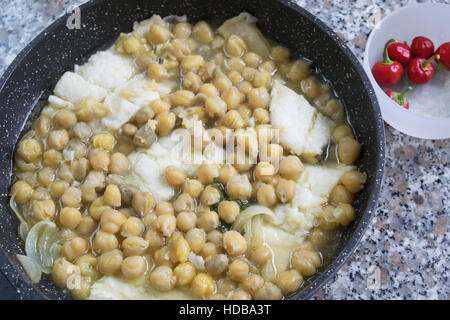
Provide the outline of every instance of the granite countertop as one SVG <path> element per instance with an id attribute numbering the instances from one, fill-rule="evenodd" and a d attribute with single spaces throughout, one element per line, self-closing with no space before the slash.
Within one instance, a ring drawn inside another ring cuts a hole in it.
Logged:
<path id="1" fill-rule="evenodd" d="M 373 221 L 362 240 L 360 246 L 335 277 L 316 294 L 316 299 L 450 299 L 450 281 L 448 277 L 450 262 L 449 247 L 450 167 L 450 140 L 425 140 L 409 137 L 386 125 L 386 135 L 387 141 L 385 178 Z M 295 0 L 299 5 L 305 8 L 325 22 L 342 37 L 361 61 L 367 38 L 375 23 L 391 12 L 405 5 L 425 1 L 403 0 L 386 1 L 378 0 L 358 0 L 354 1 L 340 0 Z M 71 5 L 76 5 L 86 2 L 81 0 L 10 0 L 0 2 L 0 76 L 24 46 Z"/>

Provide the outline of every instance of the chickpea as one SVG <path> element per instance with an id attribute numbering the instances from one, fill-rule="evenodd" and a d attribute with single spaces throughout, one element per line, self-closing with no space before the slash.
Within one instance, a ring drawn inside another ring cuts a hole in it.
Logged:
<path id="1" fill-rule="evenodd" d="M 159 44 L 167 42 L 172 36 L 169 30 L 164 26 L 157 24 L 152 24 L 149 30 L 148 39 L 151 43 L 156 45 Z"/>
<path id="2" fill-rule="evenodd" d="M 203 189 L 203 185 L 199 180 L 193 179 L 188 179 L 184 181 L 183 186 L 183 192 L 187 193 L 193 197 L 193 198 L 197 198 L 201 193 Z"/>
<path id="3" fill-rule="evenodd" d="M 79 139 L 83 141 L 85 141 L 89 139 L 92 134 L 92 130 L 90 126 L 84 122 L 78 122 L 71 128 L 70 133 L 71 136 Z"/>
<path id="4" fill-rule="evenodd" d="M 101 230 L 98 230 L 93 239 L 93 249 L 94 249 L 96 253 L 101 254 L 117 248 L 118 246 L 118 241 L 115 235 Z"/>
<path id="5" fill-rule="evenodd" d="M 131 256 L 143 255 L 147 250 L 149 246 L 149 245 L 148 241 L 141 237 L 137 236 L 132 236 L 125 238 L 122 243 L 122 246 L 123 252 L 126 257 Z"/>
<path id="6" fill-rule="evenodd" d="M 233 165 L 229 164 L 225 164 L 220 168 L 219 173 L 218 179 L 222 184 L 226 185 L 231 178 L 238 175 L 238 173 L 236 169 Z"/>
<path id="7" fill-rule="evenodd" d="M 82 216 L 80 220 L 80 222 L 77 228 L 76 227 L 76 232 L 79 234 L 86 236 L 90 235 L 95 231 L 97 227 L 97 223 L 92 217 L 88 216 Z"/>
<path id="8" fill-rule="evenodd" d="M 153 259 L 154 265 L 159 266 L 167 266 L 171 268 L 173 268 L 175 264 L 175 263 L 172 262 L 171 258 L 172 254 L 172 250 L 170 245 L 166 245 L 158 249 L 153 252 Z"/>
<path id="9" fill-rule="evenodd" d="M 250 258 L 251 260 L 255 265 L 262 266 L 269 260 L 272 258 L 272 253 L 270 249 L 266 246 L 261 246 L 252 251 Z"/>
<path id="10" fill-rule="evenodd" d="M 239 112 L 235 110 L 231 110 L 227 112 L 224 119 L 224 123 L 227 127 L 235 130 L 238 129 L 242 128 L 245 124 Z"/>
<path id="11" fill-rule="evenodd" d="M 51 127 L 51 121 L 49 117 L 44 115 L 41 115 L 35 124 L 35 130 L 40 137 L 46 137 Z"/>
<path id="12" fill-rule="evenodd" d="M 127 218 L 127 219 L 121 228 L 121 235 L 125 237 L 137 236 L 141 236 L 145 228 L 143 223 L 142 220 L 136 217 L 131 216 Z"/>
<path id="13" fill-rule="evenodd" d="M 186 39 L 190 37 L 192 31 L 192 27 L 189 23 L 181 22 L 175 25 L 173 29 L 174 36 L 179 39 Z"/>
<path id="14" fill-rule="evenodd" d="M 75 237 L 75 238 L 65 242 L 62 248 L 62 252 L 64 256 L 65 257 L 69 260 L 72 261 L 86 253 L 87 249 L 88 249 L 88 245 L 87 241 L 83 238 L 79 237 Z"/>
<path id="15" fill-rule="evenodd" d="M 196 274 L 196 270 L 193 264 L 189 262 L 183 262 L 185 263 L 181 263 L 174 269 L 174 273 L 176 277 L 176 285 L 179 287 L 186 286 L 190 284 L 194 278 Z"/>
<path id="16" fill-rule="evenodd" d="M 177 90 L 176 92 L 172 94 L 171 99 L 172 103 L 174 106 L 178 106 L 189 107 L 193 105 L 195 101 L 195 95 L 193 92 L 186 90 Z"/>
<path id="17" fill-rule="evenodd" d="M 239 214 L 240 212 L 240 208 L 238 204 L 234 201 L 229 201 L 225 200 L 220 202 L 218 208 L 218 213 L 221 219 L 228 223 L 230 223 L 234 222 L 236 218 Z"/>
<path id="18" fill-rule="evenodd" d="M 186 193 L 181 193 L 178 197 L 173 203 L 174 208 L 176 212 L 186 211 L 190 211 L 194 210 L 195 206 L 195 200 L 190 195 Z"/>
<path id="19" fill-rule="evenodd" d="M 221 198 L 221 195 L 219 191 L 214 187 L 210 185 L 209 185 L 202 191 L 201 196 L 201 203 L 205 205 L 210 206 L 215 204 L 219 202 Z"/>
<path id="20" fill-rule="evenodd" d="M 95 98 L 91 97 L 86 97 L 80 101 L 76 107 L 76 113 L 79 120 L 88 122 L 92 120 L 97 117 L 104 117 L 110 110 L 104 105 L 98 102 Z"/>
<path id="21" fill-rule="evenodd" d="M 52 149 L 45 151 L 43 154 L 42 160 L 42 164 L 47 167 L 58 167 L 62 160 L 62 155 L 60 152 L 53 149 Z"/>
<path id="22" fill-rule="evenodd" d="M 214 33 L 208 23 L 204 21 L 200 21 L 193 26 L 192 31 L 193 34 L 196 39 L 202 42 L 207 43 L 211 42 L 212 41 L 214 37 Z"/>
<path id="23" fill-rule="evenodd" d="M 40 201 L 36 201 L 33 205 L 33 210 L 34 218 L 39 221 L 42 221 L 47 220 L 52 221 L 55 215 L 56 211 L 55 203 L 51 200 L 38 200 Z"/>
<path id="24" fill-rule="evenodd" d="M 63 149 L 67 144 L 69 141 L 69 135 L 67 131 L 68 130 L 62 129 L 60 130 L 54 130 L 50 132 L 48 137 L 47 140 L 48 147 L 59 151 Z"/>
<path id="25" fill-rule="evenodd" d="M 253 116 L 257 125 L 262 124 L 266 124 L 270 122 L 270 115 L 268 110 L 261 108 L 256 108 L 253 113 Z"/>
<path id="26" fill-rule="evenodd" d="M 232 86 L 232 82 L 231 81 L 226 75 L 221 73 L 214 78 L 213 83 L 214 85 L 221 94 L 223 92 Z"/>
<path id="27" fill-rule="evenodd" d="M 187 241 L 181 236 L 174 240 L 172 247 L 173 252 L 172 253 L 172 258 L 171 258 L 173 262 L 183 263 L 187 262 L 191 250 Z"/>
<path id="28" fill-rule="evenodd" d="M 320 216 L 320 228 L 324 230 L 335 230 L 339 225 L 336 221 L 335 212 L 335 208 L 331 205 L 326 205 L 321 208 Z"/>
<path id="29" fill-rule="evenodd" d="M 255 300 L 280 300 L 282 297 L 282 293 L 280 289 L 274 284 L 270 282 L 266 282 L 262 287 L 257 290 L 256 291 L 254 296 Z"/>
<path id="30" fill-rule="evenodd" d="M 273 165 L 267 162 L 259 162 L 256 167 L 255 170 L 255 177 L 259 180 L 264 182 L 268 181 L 268 177 L 269 178 L 275 174 L 275 169 Z"/>
<path id="31" fill-rule="evenodd" d="M 203 230 L 196 228 L 192 228 L 186 233 L 185 238 L 189 245 L 189 246 L 194 253 L 199 254 L 201 251 L 205 242 L 205 233 Z"/>
<path id="32" fill-rule="evenodd" d="M 121 205 L 121 194 L 119 189 L 116 185 L 112 184 L 111 184 L 106 187 L 104 194 L 104 203 L 109 206 L 114 207 L 120 207 Z"/>
<path id="33" fill-rule="evenodd" d="M 171 186 L 175 187 L 179 186 L 184 183 L 186 179 L 186 175 L 184 171 L 174 166 L 167 166 L 164 171 L 165 177 L 167 181 Z"/>
<path id="34" fill-rule="evenodd" d="M 277 197 L 275 193 L 275 189 L 272 185 L 268 184 L 263 184 L 257 191 L 257 199 L 258 203 L 264 206 L 269 207 L 273 206 L 276 202 L 277 201 Z"/>
<path id="35" fill-rule="evenodd" d="M 62 196 L 65 191 L 69 186 L 69 185 L 66 181 L 60 180 L 59 180 L 51 183 L 49 187 L 50 194 L 52 198 L 58 198 Z"/>
<path id="36" fill-rule="evenodd" d="M 205 266 L 207 271 L 210 275 L 217 276 L 221 274 L 227 270 L 228 264 L 228 257 L 224 254 L 215 254 L 206 258 L 205 262 Z"/>
<path id="37" fill-rule="evenodd" d="M 204 64 L 204 59 L 202 56 L 198 55 L 189 55 L 182 59 L 181 66 L 183 73 L 187 74 L 190 72 L 197 73 Z"/>
<path id="38" fill-rule="evenodd" d="M 286 179 L 297 180 L 301 175 L 304 169 L 304 167 L 302 163 L 298 157 L 294 155 L 290 155 L 284 159 L 280 162 L 279 171 L 282 177 Z"/>
<path id="39" fill-rule="evenodd" d="M 355 198 L 354 194 L 347 190 L 344 186 L 339 184 L 334 187 L 330 193 L 329 201 L 337 204 L 339 203 L 343 203 L 352 204 Z"/>
<path id="40" fill-rule="evenodd" d="M 148 212 L 150 213 L 145 214 L 143 218 L 142 219 L 143 222 L 145 227 L 148 228 L 157 228 L 158 226 L 158 216 L 154 213 L 152 212 Z"/>
<path id="41" fill-rule="evenodd" d="M 123 175 L 128 171 L 129 163 L 128 158 L 123 154 L 119 152 L 116 152 L 111 155 L 110 159 L 109 172 L 113 174 L 116 174 Z"/>
<path id="42" fill-rule="evenodd" d="M 205 232 L 209 232 L 217 228 L 219 224 L 219 217 L 217 213 L 213 211 L 209 211 L 200 216 L 198 220 L 197 227 L 202 228 Z"/>
<path id="43" fill-rule="evenodd" d="M 18 145 L 17 149 L 17 153 L 19 156 L 21 158 L 27 162 L 32 162 L 38 160 L 41 156 L 43 151 L 42 150 L 42 145 L 35 139 L 28 139 L 26 140 L 22 140 Z"/>
<path id="44" fill-rule="evenodd" d="M 205 273 L 198 273 L 194 278 L 192 281 L 191 285 L 191 289 L 195 295 L 199 296 L 200 297 L 207 297 L 214 293 L 215 287 L 213 279 L 207 274 Z"/>
<path id="45" fill-rule="evenodd" d="M 175 211 L 172 204 L 169 202 L 165 201 L 161 201 L 159 202 L 158 202 L 155 208 L 156 215 L 159 216 L 163 214 L 167 214 L 174 215 L 175 213 Z"/>
<path id="46" fill-rule="evenodd" d="M 304 93 L 307 98 L 313 99 L 317 97 L 319 95 L 320 91 L 320 87 L 317 81 L 314 77 L 309 77 L 309 78 L 301 80 L 300 85 L 301 89 Z"/>
<path id="47" fill-rule="evenodd" d="M 266 88 L 265 87 L 261 87 L 259 88 L 255 88 L 251 90 L 248 94 L 248 100 L 249 106 L 255 109 L 256 108 L 264 108 L 264 109 L 268 108 L 270 100 L 270 96 Z"/>
<path id="48" fill-rule="evenodd" d="M 138 124 L 139 126 L 145 124 L 150 120 L 153 119 L 155 114 L 154 115 L 153 109 L 149 106 L 144 106 L 137 111 L 134 116 L 134 122 Z"/>
<path id="49" fill-rule="evenodd" d="M 290 54 L 289 49 L 280 46 L 276 46 L 271 49 L 271 56 L 274 61 L 281 64 L 284 63 L 288 63 L 290 59 Z"/>
<path id="50" fill-rule="evenodd" d="M 214 96 L 206 98 L 205 103 L 205 107 L 208 114 L 213 118 L 219 118 L 224 116 L 227 110 L 227 105 L 225 101 L 223 101 L 220 97 Z"/>
<path id="51" fill-rule="evenodd" d="M 153 229 L 149 229 L 145 234 L 144 238 L 148 243 L 150 251 L 151 250 L 158 248 L 160 248 L 164 243 L 164 239 L 162 235 L 157 231 Z"/>
<path id="52" fill-rule="evenodd" d="M 272 81 L 271 74 L 264 70 L 259 70 L 255 75 L 252 83 L 255 88 L 258 88 L 263 87 L 268 88 L 270 85 Z"/>
<path id="53" fill-rule="evenodd" d="M 335 210 L 335 214 L 337 217 L 337 222 L 343 226 L 347 226 L 352 222 L 354 221 L 356 217 L 354 208 L 349 204 L 345 203 L 340 203 L 336 206 Z"/>
<path id="54" fill-rule="evenodd" d="M 333 131 L 332 139 L 334 143 L 339 143 L 340 139 L 344 137 L 349 136 L 353 138 L 353 132 L 350 126 L 346 125 L 339 125 L 341 126 L 337 126 Z"/>
<path id="55" fill-rule="evenodd" d="M 177 224 L 177 220 L 173 215 L 167 214 L 162 214 L 164 215 L 160 215 L 157 219 L 159 227 L 159 229 L 162 233 L 164 236 L 169 237 L 175 230 Z"/>
<path id="56" fill-rule="evenodd" d="M 277 274 L 276 278 L 276 282 L 278 286 L 282 291 L 286 295 L 294 292 L 298 290 L 303 282 L 303 278 L 301 274 L 296 270 L 294 269 L 290 269 L 292 270 L 287 270 Z"/>
<path id="57" fill-rule="evenodd" d="M 253 52 L 248 52 L 244 54 L 243 59 L 245 63 L 248 67 L 255 68 L 256 68 L 262 63 L 263 59 L 257 54 Z"/>
<path id="58" fill-rule="evenodd" d="M 242 282 L 242 288 L 246 291 L 254 295 L 258 289 L 259 289 L 263 286 L 265 281 L 264 280 L 261 276 L 256 274 L 252 274 L 243 281 Z"/>
<path id="59" fill-rule="evenodd" d="M 55 261 L 55 262 L 52 269 L 52 277 L 56 284 L 61 287 L 65 288 L 68 284 L 69 277 L 73 275 L 73 274 L 77 274 L 77 271 L 79 271 L 79 267 L 69 262 L 64 258 L 60 258 Z"/>
<path id="60" fill-rule="evenodd" d="M 244 281 L 248 276 L 249 272 L 249 267 L 247 263 L 244 260 L 240 259 L 236 259 L 229 265 L 228 270 L 228 275 L 231 279 L 235 281 L 240 282 Z"/>
<path id="61" fill-rule="evenodd" d="M 245 200 L 250 198 L 251 196 L 252 191 L 252 187 L 246 175 L 237 175 L 230 178 L 226 186 L 226 190 L 229 195 L 234 199 Z"/>
<path id="62" fill-rule="evenodd" d="M 243 78 L 240 72 L 236 70 L 231 70 L 227 75 L 228 79 L 229 78 L 233 85 L 238 85 L 242 80 L 243 82 Z"/>
<path id="63" fill-rule="evenodd" d="M 338 150 L 339 160 L 345 164 L 350 165 L 354 163 L 359 157 L 361 150 L 361 146 L 356 140 L 349 136 L 346 136 L 339 139 Z"/>
<path id="64" fill-rule="evenodd" d="M 198 179 L 203 185 L 211 184 L 215 181 L 212 181 L 219 176 L 219 169 L 220 169 L 219 165 L 213 164 L 203 163 L 198 169 L 197 173 Z"/>
<path id="65" fill-rule="evenodd" d="M 82 181 L 86 177 L 90 170 L 90 161 L 85 158 L 81 158 L 83 159 L 72 160 L 70 166 L 74 178 L 78 181 Z"/>
<path id="66" fill-rule="evenodd" d="M 100 222 L 102 230 L 109 233 L 117 233 L 125 222 L 126 218 L 120 211 L 109 208 L 106 208 L 103 212 L 100 219 Z"/>
<path id="67" fill-rule="evenodd" d="M 169 74 L 165 67 L 157 62 L 150 62 L 147 68 L 147 75 L 152 79 L 159 81 L 169 78 Z"/>
<path id="68" fill-rule="evenodd" d="M 272 61 L 266 61 L 262 63 L 259 68 L 261 70 L 263 70 L 267 72 L 272 75 L 276 70 L 277 69 L 275 63 Z"/>
<path id="69" fill-rule="evenodd" d="M 166 266 L 158 266 L 150 273 L 149 280 L 151 285 L 156 289 L 160 291 L 167 291 L 171 290 L 174 286 L 176 282 L 176 277 L 173 273 L 172 269 L 170 267 Z"/>
<path id="70" fill-rule="evenodd" d="M 110 159 L 109 155 L 106 151 L 99 149 L 93 149 L 89 154 L 89 160 L 91 165 L 94 170 L 99 171 L 108 171 L 108 168 L 110 163 Z"/>
<path id="71" fill-rule="evenodd" d="M 165 136 L 169 134 L 171 132 L 175 125 L 176 117 L 174 113 L 170 112 L 163 112 L 159 114 L 158 114 L 156 118 L 157 122 L 156 131 L 160 136 Z"/>
<path id="72" fill-rule="evenodd" d="M 209 256 L 219 253 L 219 249 L 214 243 L 210 242 L 206 242 L 203 246 L 201 252 L 201 254 L 205 260 Z"/>
<path id="73" fill-rule="evenodd" d="M 199 90 L 199 93 L 204 95 L 207 97 L 212 97 L 219 96 L 219 94 L 220 94 L 218 90 L 213 84 L 209 83 L 205 83 L 203 84 L 202 84 Z"/>
<path id="74" fill-rule="evenodd" d="M 243 54 L 247 49 L 247 47 L 244 40 L 240 37 L 236 35 L 230 35 L 226 41 L 225 45 L 226 53 L 232 56 L 239 57 L 243 55 Z"/>
<path id="75" fill-rule="evenodd" d="M 185 76 L 182 83 L 183 88 L 187 90 L 194 92 L 192 93 L 197 93 L 200 88 L 201 84 L 202 86 L 202 81 L 200 77 L 196 74 L 192 72 L 188 72 Z"/>
<path id="76" fill-rule="evenodd" d="M 121 263 L 120 269 L 122 274 L 126 279 L 131 280 L 136 279 L 140 277 L 145 273 L 147 266 L 146 262 L 144 258 L 140 256 L 129 256 L 124 259 Z"/>
<path id="77" fill-rule="evenodd" d="M 254 68 L 249 67 L 245 67 L 242 71 L 242 73 L 244 80 L 248 81 L 248 82 L 252 83 L 257 73 L 257 70 Z"/>
<path id="78" fill-rule="evenodd" d="M 293 63 L 289 69 L 288 74 L 287 74 L 290 79 L 295 82 L 297 82 L 307 78 L 310 74 L 311 72 L 310 63 L 306 61 L 302 60 L 297 60 L 297 61 Z"/>
<path id="79" fill-rule="evenodd" d="M 94 255 L 90 254 L 84 254 L 77 259 L 75 265 L 79 267 L 81 276 L 89 277 L 90 278 L 94 280 L 98 277 L 97 266 L 97 259 Z"/>
<path id="80" fill-rule="evenodd" d="M 244 95 L 235 87 L 229 87 L 222 92 L 221 97 L 224 100 L 228 107 L 228 110 L 233 109 L 235 109 L 244 102 Z"/>
<path id="81" fill-rule="evenodd" d="M 153 198 L 151 194 L 147 192 L 136 192 L 133 197 L 132 200 L 132 206 L 135 211 L 142 216 L 149 212 L 153 207 Z"/>
<path id="82" fill-rule="evenodd" d="M 181 231 L 186 232 L 190 230 L 196 226 L 197 221 L 197 217 L 194 212 L 190 211 L 184 211 L 179 213 L 176 219 L 176 224 L 177 228 Z"/>
<path id="83" fill-rule="evenodd" d="M 208 241 L 214 243 L 217 248 L 222 249 L 223 247 L 223 233 L 216 229 L 211 231 L 207 233 L 207 239 Z"/>
<path id="84" fill-rule="evenodd" d="M 100 272 L 101 273 L 105 275 L 112 275 L 120 271 L 122 262 L 123 262 L 123 255 L 121 251 L 117 249 L 112 250 L 101 254 L 98 260 L 98 268 Z"/>
<path id="85" fill-rule="evenodd" d="M 285 203 L 289 201 L 295 196 L 296 186 L 295 182 L 291 180 L 283 179 L 279 179 L 278 183 L 276 187 L 276 193 L 280 202 Z"/>
<path id="86" fill-rule="evenodd" d="M 64 207 L 79 207 L 81 204 L 82 197 L 82 193 L 80 189 L 75 187 L 70 187 L 66 189 L 61 197 L 61 201 Z"/>
<path id="87" fill-rule="evenodd" d="M 23 204 L 27 202 L 30 198 L 33 192 L 33 189 L 27 182 L 19 180 L 14 183 L 14 184 L 11 189 L 11 195 L 14 195 L 14 200 L 19 204 Z"/>
<path id="88" fill-rule="evenodd" d="M 253 88 L 252 84 L 248 81 L 243 81 L 238 84 L 238 88 L 243 94 L 248 95 Z"/>
<path id="89" fill-rule="evenodd" d="M 294 251 L 292 255 L 292 260 L 291 262 L 293 267 L 299 271 L 303 276 L 308 277 L 313 275 L 317 272 L 317 268 L 319 268 L 322 263 L 321 255 L 315 251 L 303 249 Z"/>
<path id="90" fill-rule="evenodd" d="M 157 99 L 150 102 L 149 106 L 151 107 L 155 114 L 156 115 L 160 114 L 161 113 L 167 112 L 169 111 L 171 107 L 170 103 L 161 99 Z"/>
<path id="91" fill-rule="evenodd" d="M 245 239 L 241 234 L 236 231 L 232 230 L 233 231 L 228 231 L 224 233 L 223 238 L 223 246 L 228 254 L 231 256 L 236 256 L 241 255 L 245 253 L 247 249 L 247 243 Z"/>
<path id="92" fill-rule="evenodd" d="M 74 229 L 78 227 L 81 221 L 81 215 L 80 211 L 74 208 L 68 207 L 66 207 L 61 210 L 59 214 L 59 221 L 61 225 L 62 226 L 69 229 Z"/>
<path id="93" fill-rule="evenodd" d="M 64 109 L 57 112 L 54 117 L 53 120 L 57 128 L 62 128 L 68 130 L 72 127 L 77 123 L 77 118 L 75 113 L 69 110 Z"/>
<path id="94" fill-rule="evenodd" d="M 340 180 L 343 185 L 344 185 L 346 189 L 353 193 L 356 193 L 362 190 L 367 179 L 367 175 L 364 173 L 359 172 L 355 170 L 344 173 L 341 177 Z"/>

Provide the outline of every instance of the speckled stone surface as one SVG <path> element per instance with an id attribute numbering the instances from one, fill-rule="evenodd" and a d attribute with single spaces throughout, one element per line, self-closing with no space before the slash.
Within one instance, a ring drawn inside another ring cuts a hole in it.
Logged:
<path id="1" fill-rule="evenodd" d="M 379 203 L 375 211 L 373 221 L 357 250 L 335 277 L 316 294 L 316 299 L 450 299 L 450 282 L 448 275 L 450 262 L 449 251 L 449 243 L 450 167 L 450 140 L 437 141 L 416 139 L 406 136 L 386 125 L 387 142 L 385 179 L 383 184 Z M 392 1 L 364 0 L 351 1 L 343 0 L 296 0 L 298 4 L 305 8 L 325 22 L 344 40 L 361 61 L 368 35 L 375 23 L 397 8 L 417 1 L 396 0 Z M 0 2 L 0 75 L 21 49 L 70 5 L 76 5 L 85 2 L 80 0 L 9 0 Z"/>

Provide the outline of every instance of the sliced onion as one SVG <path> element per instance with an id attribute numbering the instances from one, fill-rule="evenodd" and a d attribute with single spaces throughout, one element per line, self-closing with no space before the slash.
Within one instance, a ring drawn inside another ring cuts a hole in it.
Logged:
<path id="1" fill-rule="evenodd" d="M 46 273 L 50 273 L 51 271 L 54 259 L 51 250 L 53 243 L 58 242 L 58 233 L 56 225 L 52 222 L 48 221 L 42 221 L 35 224 L 30 230 L 26 239 L 25 246 L 25 251 L 28 256 L 36 260 L 40 264 L 42 272 Z"/>
<path id="2" fill-rule="evenodd" d="M 40 281 L 42 272 L 41 273 L 41 268 L 38 262 L 34 259 L 30 257 L 23 255 L 17 254 L 16 257 L 23 267 L 28 276 L 29 276 L 32 283 L 37 283 Z"/>
<path id="3" fill-rule="evenodd" d="M 17 206 L 14 200 L 16 194 L 14 193 L 11 197 L 9 203 L 11 209 L 14 213 L 20 223 L 19 228 L 19 235 L 24 242 L 26 238 L 29 230 L 29 228 L 28 223 L 27 223 L 22 215 L 17 208 Z"/>

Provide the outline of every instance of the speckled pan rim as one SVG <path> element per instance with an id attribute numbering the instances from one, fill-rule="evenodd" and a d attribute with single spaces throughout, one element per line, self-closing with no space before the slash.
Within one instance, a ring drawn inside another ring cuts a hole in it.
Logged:
<path id="1" fill-rule="evenodd" d="M 384 126 L 378 101 L 371 83 L 359 61 L 341 38 L 329 27 L 323 22 L 308 11 L 289 0 L 276 0 L 282 4 L 289 7 L 310 21 L 327 34 L 336 42 L 352 64 L 367 90 L 376 119 L 377 134 L 376 138 L 380 152 L 377 156 L 376 163 L 375 185 L 367 203 L 366 209 L 355 231 L 342 250 L 330 265 L 310 284 L 299 292 L 289 297 L 289 299 L 309 299 L 323 286 L 331 279 L 350 257 L 358 246 L 365 232 L 373 217 L 373 211 L 377 203 L 383 179 L 385 160 L 385 137 Z M 53 30 L 70 15 L 66 13 L 58 18 L 40 33 L 22 49 L 0 78 L 0 92 L 12 73 L 25 57 L 45 35 Z M 34 287 L 27 281 L 23 281 L 20 299 L 48 299 L 44 292 Z M 13 278 L 10 272 L 4 272 L 4 270 L 14 270 L 13 266 L 6 256 L 3 248 L 0 246 L 0 270 L 6 277 L 13 287 L 15 287 Z M 97 4 L 104 0 L 93 0 L 78 6 L 82 10 Z"/>

